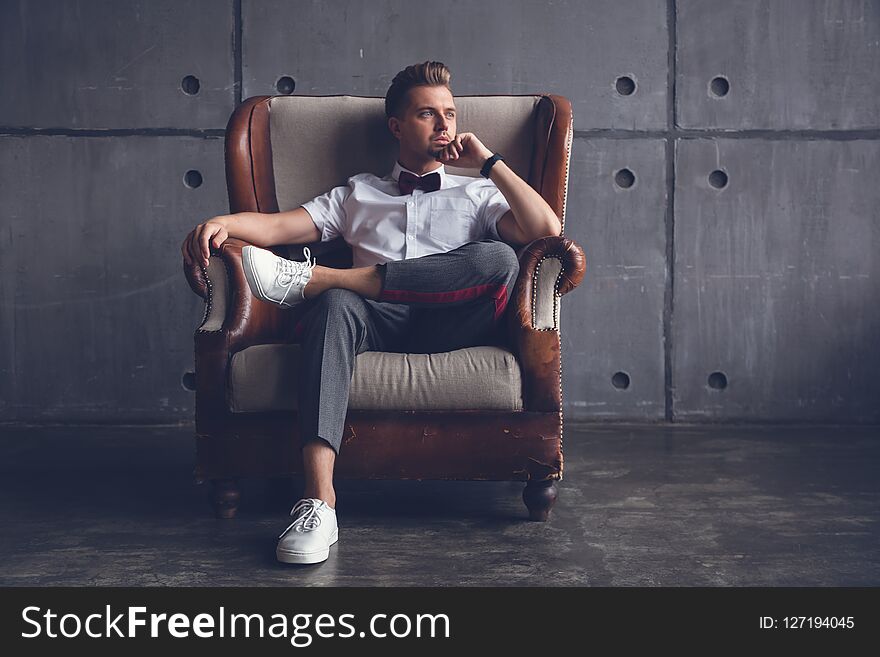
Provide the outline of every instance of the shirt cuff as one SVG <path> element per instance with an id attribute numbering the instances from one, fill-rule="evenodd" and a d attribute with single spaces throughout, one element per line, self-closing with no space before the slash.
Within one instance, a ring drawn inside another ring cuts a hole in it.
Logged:
<path id="1" fill-rule="evenodd" d="M 329 240 L 326 229 L 326 222 L 321 217 L 320 207 L 313 201 L 309 201 L 301 205 L 307 212 L 311 218 L 313 223 L 317 227 L 321 234 L 321 241 L 324 242 Z"/>

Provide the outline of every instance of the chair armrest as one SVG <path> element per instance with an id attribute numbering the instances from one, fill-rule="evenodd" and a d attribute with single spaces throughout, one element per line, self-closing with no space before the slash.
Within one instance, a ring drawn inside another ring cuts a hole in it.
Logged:
<path id="1" fill-rule="evenodd" d="M 255 298 L 249 288 L 242 268 L 241 251 L 247 242 L 229 237 L 217 250 L 213 250 L 207 267 L 184 265 L 185 274 L 191 288 L 206 301 L 205 317 L 195 333 L 196 405 L 197 431 L 203 432 L 222 420 L 229 411 L 227 400 L 227 372 L 231 356 L 235 353 L 255 344 L 285 342 L 291 316 L 290 312 Z"/>
<path id="2" fill-rule="evenodd" d="M 208 284 L 208 274 L 206 268 L 194 263 L 188 264 L 183 260 L 183 271 L 188 283 L 193 291 L 195 293 L 203 299 L 207 301 L 209 295 Z"/>
<path id="3" fill-rule="evenodd" d="M 549 236 L 533 241 L 518 252 L 520 269 L 511 300 L 513 306 L 508 314 L 509 335 L 523 375 L 524 409 L 530 411 L 560 411 L 562 407 L 559 323 L 559 301 L 561 296 L 571 291 L 582 281 L 586 267 L 586 259 L 582 248 L 573 241 L 561 236 Z"/>
<path id="4" fill-rule="evenodd" d="M 280 308 L 256 299 L 251 292 L 242 269 L 241 250 L 247 243 L 237 238 L 227 238 L 218 250 L 213 250 L 207 269 L 197 265 L 184 266 L 186 276 L 191 288 L 206 301 L 206 312 L 202 323 L 197 330 L 197 335 L 213 332 L 220 332 L 225 334 L 230 351 L 235 352 L 252 345 L 283 340 L 288 323 L 288 313 Z"/>

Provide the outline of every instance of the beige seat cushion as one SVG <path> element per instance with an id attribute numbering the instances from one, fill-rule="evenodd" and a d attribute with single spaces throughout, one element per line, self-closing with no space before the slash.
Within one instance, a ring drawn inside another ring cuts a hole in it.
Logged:
<path id="1" fill-rule="evenodd" d="M 385 352 L 362 352 L 356 358 L 349 399 L 349 409 L 366 410 L 522 410 L 522 383 L 519 365 L 512 353 L 495 346 L 478 346 L 443 353 L 423 354 L 409 354 Z M 230 407 L 233 412 L 257 412 L 275 410 L 296 410 L 298 397 L 300 344 L 266 344 L 253 346 L 233 355 L 230 371 Z"/>

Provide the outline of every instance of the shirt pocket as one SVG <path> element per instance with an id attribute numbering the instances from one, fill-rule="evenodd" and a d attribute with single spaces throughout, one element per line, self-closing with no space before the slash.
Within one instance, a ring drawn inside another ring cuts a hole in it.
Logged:
<path id="1" fill-rule="evenodd" d="M 431 238 L 443 244 L 455 248 L 480 237 L 476 235 L 477 229 L 475 204 L 468 198 L 433 196 L 430 201 L 430 213 L 428 221 L 428 231 Z"/>

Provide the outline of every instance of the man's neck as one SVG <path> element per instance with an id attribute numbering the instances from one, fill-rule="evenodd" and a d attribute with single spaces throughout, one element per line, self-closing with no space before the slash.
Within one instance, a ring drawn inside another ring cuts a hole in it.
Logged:
<path id="1" fill-rule="evenodd" d="M 406 160 L 403 158 L 399 158 L 398 162 L 400 166 L 420 176 L 440 169 L 443 164 L 435 160 L 424 160 L 420 162 Z"/>

